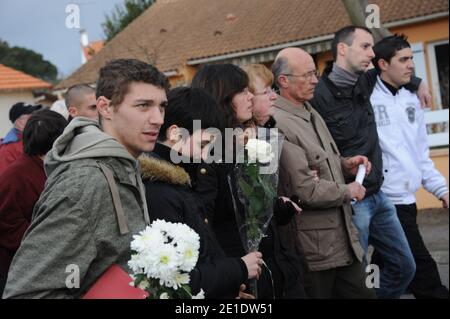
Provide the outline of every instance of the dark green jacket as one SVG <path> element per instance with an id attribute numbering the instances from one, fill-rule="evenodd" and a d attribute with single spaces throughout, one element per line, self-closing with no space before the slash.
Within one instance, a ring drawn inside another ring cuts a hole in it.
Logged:
<path id="1" fill-rule="evenodd" d="M 44 191 L 34 208 L 32 222 L 12 263 L 3 297 L 8 298 L 80 298 L 112 264 L 117 264 L 128 272 L 127 262 L 130 258 L 130 243 L 133 235 L 144 229 L 146 224 L 146 211 L 145 196 L 140 174 L 138 161 L 131 156 L 121 144 L 100 130 L 95 122 L 84 119 L 76 119 L 71 122 L 45 159 L 45 167 L 48 178 Z M 110 184 L 107 180 L 104 170 L 111 172 L 118 192 L 114 203 Z M 79 288 L 72 287 L 77 283 L 77 269 L 79 270 Z M 119 224 L 118 219 L 124 219 Z"/>

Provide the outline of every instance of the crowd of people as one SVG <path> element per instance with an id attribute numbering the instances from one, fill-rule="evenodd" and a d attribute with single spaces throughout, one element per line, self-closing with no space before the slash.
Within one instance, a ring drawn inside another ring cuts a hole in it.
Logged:
<path id="1" fill-rule="evenodd" d="M 255 298 L 248 289 L 249 280 L 257 279 L 258 299 L 336 298 L 397 299 L 408 290 L 418 298 L 449 298 L 448 290 L 441 282 L 436 263 L 428 252 L 418 229 L 415 193 L 421 186 L 434 195 L 448 208 L 448 189 L 446 180 L 435 168 L 429 156 L 422 105 L 429 99 L 428 87 L 414 75 L 413 53 L 407 39 L 401 35 L 388 36 L 375 44 L 370 30 L 363 27 L 348 26 L 336 32 L 332 45 L 334 63 L 320 75 L 311 55 L 299 48 L 285 48 L 277 54 L 271 70 L 259 63 L 240 67 L 230 64 L 206 64 L 198 70 L 190 86 L 171 89 L 167 77 L 153 66 L 135 59 L 112 60 L 101 68 L 95 90 L 86 84 L 75 85 L 65 92 L 66 117 L 39 105 L 15 104 L 9 113 L 13 128 L 0 143 L 0 293 L 5 298 L 81 298 L 110 266 L 118 265 L 127 271 L 132 237 L 156 219 L 187 224 L 199 234 L 201 241 L 200 255 L 189 282 L 194 295 L 203 289 L 206 298 Z M 209 133 L 212 127 L 223 133 L 225 129 L 239 129 L 242 134 L 231 141 L 231 152 L 259 132 L 258 128 L 275 129 L 284 136 L 279 163 L 278 198 L 274 199 L 273 217 L 257 251 L 247 252 L 240 236 L 235 214 L 246 209 L 234 200 L 236 190 L 235 161 L 208 161 L 210 143 L 222 137 Z M 380 267 L 379 287 L 368 286 L 366 267 L 371 263 Z M 68 264 L 79 267 L 80 287 L 69 287 L 66 282 Z M 363 184 L 354 180 L 360 165 L 365 165 L 366 174 Z M 187 160 L 174 161 L 174 153 Z M 374 253 L 369 257 L 369 245 L 374 246 Z"/>

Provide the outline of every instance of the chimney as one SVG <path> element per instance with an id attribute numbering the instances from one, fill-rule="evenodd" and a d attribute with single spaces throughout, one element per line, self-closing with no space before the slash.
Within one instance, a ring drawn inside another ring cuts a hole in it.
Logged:
<path id="1" fill-rule="evenodd" d="M 86 49 L 89 45 L 88 35 L 86 30 L 84 29 L 82 29 L 78 32 L 80 32 L 81 53 L 81 60 L 82 64 L 84 64 L 88 61 L 87 60 L 85 53 L 85 47 Z"/>

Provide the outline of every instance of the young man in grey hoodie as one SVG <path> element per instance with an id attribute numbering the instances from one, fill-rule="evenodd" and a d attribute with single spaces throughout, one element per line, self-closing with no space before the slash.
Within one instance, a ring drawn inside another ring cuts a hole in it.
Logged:
<path id="1" fill-rule="evenodd" d="M 83 118 L 74 119 L 55 143 L 45 160 L 45 170 L 48 177 L 46 187 L 34 209 L 32 222 L 12 263 L 3 297 L 8 298 L 80 298 L 112 264 L 117 264 L 127 271 L 127 262 L 130 258 L 130 243 L 133 235 L 142 230 L 150 222 L 137 157 L 143 152 L 149 152 L 153 150 L 164 116 L 164 108 L 168 102 L 166 96 L 169 86 L 167 78 L 154 67 L 138 60 L 121 59 L 110 62 L 101 69 L 97 87 L 97 108 L 99 112 L 99 122 Z"/>

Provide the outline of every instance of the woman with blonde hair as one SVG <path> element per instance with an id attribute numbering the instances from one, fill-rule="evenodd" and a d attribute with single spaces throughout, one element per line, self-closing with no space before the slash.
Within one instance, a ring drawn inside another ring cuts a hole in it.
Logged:
<path id="1" fill-rule="evenodd" d="M 250 64 L 243 67 L 243 70 L 247 73 L 249 80 L 249 90 L 254 96 L 252 101 L 253 103 L 253 117 L 257 126 L 272 128 L 275 126 L 275 121 L 272 116 L 274 111 L 273 104 L 277 97 L 277 95 L 272 88 L 274 77 L 271 71 L 265 66 L 261 64 Z"/>

